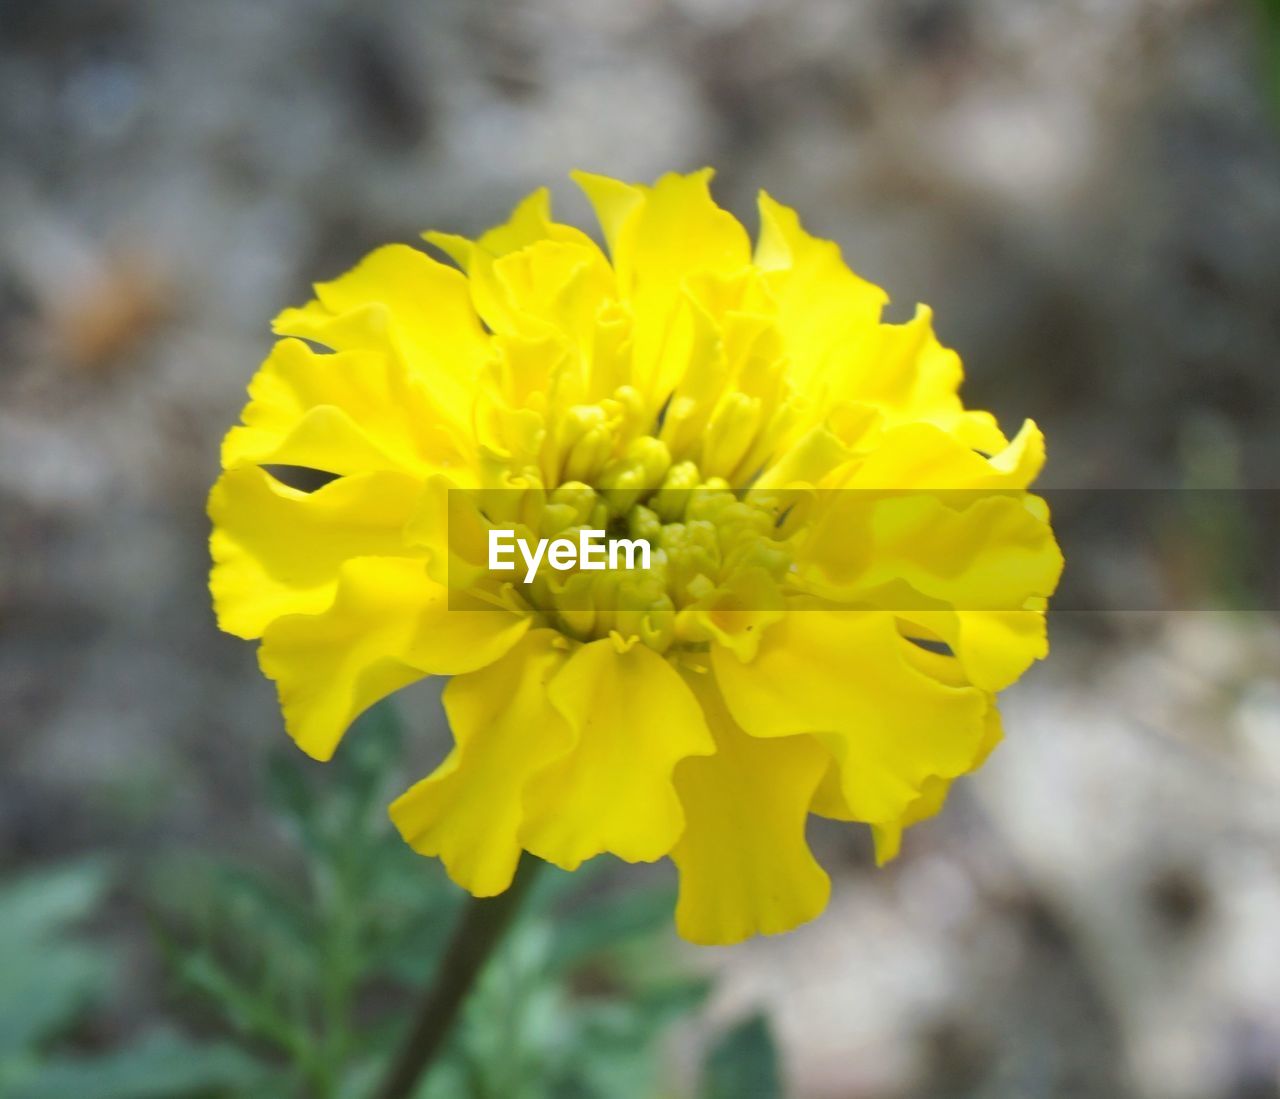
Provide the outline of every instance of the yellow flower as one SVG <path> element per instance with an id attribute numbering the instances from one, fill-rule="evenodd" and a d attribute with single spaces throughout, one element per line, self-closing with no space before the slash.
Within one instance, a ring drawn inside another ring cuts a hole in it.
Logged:
<path id="1" fill-rule="evenodd" d="M 804 839 L 809 813 L 870 824 L 880 862 L 896 854 L 904 827 L 938 811 L 951 780 L 977 767 L 1001 735 L 994 696 L 1047 651 L 1044 610 L 1062 566 L 1043 502 L 1024 491 L 1043 464 L 1043 437 L 1030 421 L 1009 441 L 989 414 L 962 408 L 960 359 L 937 342 L 927 308 L 903 325 L 880 322 L 885 294 L 847 269 L 836 246 L 806 234 L 795 213 L 762 193 L 758 240 L 712 201 L 708 170 L 642 187 L 588 174 L 575 177 L 597 211 L 609 255 L 578 229 L 554 222 L 543 190 L 479 240 L 427 233 L 457 268 L 406 245 L 385 246 L 274 322 L 280 339 L 250 385 L 250 403 L 223 443 L 223 472 L 210 497 L 213 599 L 223 629 L 260 642 L 261 669 L 276 682 L 288 732 L 309 755 L 327 760 L 355 716 L 379 699 L 427 675 L 452 676 L 442 696 L 456 744 L 444 764 L 391 805 L 393 821 L 416 851 L 441 858 L 454 881 L 480 897 L 505 891 L 522 849 L 569 870 L 605 851 L 632 862 L 671 857 L 679 870 L 678 930 L 696 943 L 725 943 L 790 929 L 823 911 L 830 884 Z M 645 540 L 654 551 L 648 570 L 501 572 L 488 567 L 486 532 L 499 526 L 536 540 L 590 527 Z M 336 476 L 310 494 L 285 485 L 269 469 L 304 466 Z"/>

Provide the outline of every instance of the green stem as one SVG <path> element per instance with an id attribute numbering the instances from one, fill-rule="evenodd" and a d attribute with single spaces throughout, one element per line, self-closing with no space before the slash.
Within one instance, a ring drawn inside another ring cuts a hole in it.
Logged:
<path id="1" fill-rule="evenodd" d="M 537 860 L 524 855 L 508 890 L 494 898 L 470 898 L 444 954 L 434 981 L 428 990 L 408 1035 L 376 1095 L 378 1099 L 409 1099 L 421 1078 L 434 1062 L 441 1051 L 467 995 L 510 924 L 540 865 Z"/>

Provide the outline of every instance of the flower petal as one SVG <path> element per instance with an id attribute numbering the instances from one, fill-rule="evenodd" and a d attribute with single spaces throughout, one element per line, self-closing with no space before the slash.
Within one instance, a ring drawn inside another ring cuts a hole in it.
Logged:
<path id="1" fill-rule="evenodd" d="M 685 822 L 672 782 L 674 765 L 688 756 L 709 754 L 715 748 L 699 705 L 687 685 L 667 661 L 640 643 L 625 648 L 611 637 L 579 647 L 549 686 L 550 702 L 565 717 L 574 734 L 574 747 L 544 769 L 528 788 L 525 801 L 527 818 L 521 839 L 528 850 L 564 868 L 571 869 L 606 850 L 629 862 L 656 860 L 670 851 Z"/>
<path id="2" fill-rule="evenodd" d="M 571 177 L 591 203 L 614 261 L 615 270 L 618 266 L 617 257 L 626 225 L 634 210 L 643 204 L 646 190 L 643 186 L 628 183 L 609 177 L 581 171 L 570 172 Z"/>
<path id="3" fill-rule="evenodd" d="M 250 401 L 242 413 L 243 425 L 232 428 L 223 443 L 222 464 L 226 469 L 251 463 L 297 465 L 339 474 L 386 470 L 420 473 L 458 459 L 457 446 L 431 415 L 432 406 L 421 387 L 410 382 L 399 359 L 377 351 L 318 353 L 297 339 L 279 340 L 249 385 Z"/>
<path id="4" fill-rule="evenodd" d="M 755 253 L 756 262 L 766 273 L 777 300 L 777 323 L 787 345 L 797 385 L 802 389 L 835 369 L 835 361 L 847 355 L 876 323 L 889 296 L 880 288 L 854 274 L 844 262 L 838 244 L 813 237 L 804 230 L 795 211 L 761 191 L 758 201 L 761 229 Z"/>
<path id="5" fill-rule="evenodd" d="M 893 615 L 884 612 L 824 609 L 796 604 L 764 635 L 756 658 L 746 665 L 721 646 L 712 646 L 712 664 L 731 713 L 743 729 L 755 736 L 776 737 L 810 732 L 820 737 L 840 763 L 843 793 L 855 819 L 873 822 L 897 820 L 931 774 L 952 777 L 969 770 L 982 736 L 985 696 L 973 688 L 946 685 L 912 665 L 903 647 L 912 644 L 899 635 Z"/>
<path id="6" fill-rule="evenodd" d="M 819 915 L 827 904 L 831 882 L 811 853 L 805 838 L 805 824 L 814 792 L 831 758 L 814 738 L 802 736 L 765 740 L 746 735 L 731 717 L 711 676 L 691 674 L 687 677 L 701 703 L 716 744 L 715 755 L 684 760 L 676 767 L 675 783 L 686 817 L 686 827 L 671 855 L 680 872 L 680 891 L 675 918 L 680 935 L 697 944 L 729 945 L 758 933 L 771 934 L 787 931 Z"/>
<path id="7" fill-rule="evenodd" d="M 910 491 L 890 493 L 852 489 L 823 493 L 811 513 L 808 528 L 796 547 L 797 581 L 814 593 L 843 602 L 871 602 L 896 611 L 913 604 L 911 599 L 879 594 L 904 584 L 920 597 L 914 605 L 942 605 L 965 610 L 1017 610 L 1051 595 L 1062 570 L 1063 559 L 1039 499 L 1016 491 L 1011 493 Z"/>
<path id="8" fill-rule="evenodd" d="M 964 442 L 933 424 L 921 422 L 899 426 L 886 432 L 875 449 L 852 471 L 842 485 L 847 488 L 896 490 L 911 489 L 953 490 L 972 489 L 1010 490 L 1026 488 L 1037 476 L 1045 460 L 1044 438 L 1035 423 L 1028 419 L 1008 446 L 989 457 L 976 452 Z"/>
<path id="9" fill-rule="evenodd" d="M 354 557 L 405 554 L 403 528 L 416 506 L 420 486 L 414 479 L 398 473 L 382 472 L 339 478 L 308 494 L 284 485 L 256 466 L 244 466 L 224 472 L 211 490 L 207 511 L 214 525 L 209 544 L 214 564 L 209 583 L 220 628 L 243 638 L 257 638 L 271 621 L 286 614 L 316 614 L 332 603 L 341 564 Z"/>
<path id="10" fill-rule="evenodd" d="M 329 759 L 350 723 L 370 705 L 398 689 L 431 674 L 453 675 L 473 671 L 497 660 L 521 638 L 529 626 L 528 620 L 479 604 L 459 609 L 465 598 L 428 579 L 425 561 L 405 558 L 355 558 L 343 564 L 334 601 L 324 612 L 313 615 L 292 615 L 274 620 L 265 630 L 258 658 L 264 674 L 276 681 L 287 730 L 303 750 L 317 759 Z"/>
<path id="11" fill-rule="evenodd" d="M 317 341 L 337 350 L 376 350 L 400 356 L 409 372 L 425 384 L 441 416 L 462 427 L 468 423 L 476 377 L 488 355 L 488 340 L 474 310 L 467 281 L 460 272 L 405 244 L 383 246 L 368 255 L 352 270 L 330 282 L 315 284 L 316 298 L 301 307 L 283 311 L 272 324 L 276 332 Z"/>
<path id="12" fill-rule="evenodd" d="M 909 610 L 901 611 L 901 617 L 934 633 L 952 649 L 970 682 L 986 691 L 994 692 L 1002 690 L 1014 683 L 1034 662 L 1046 658 L 1049 650 L 1046 619 L 1043 609 L 1019 610 L 968 610 L 946 611 Z"/>
<path id="13" fill-rule="evenodd" d="M 903 833 L 910 826 L 935 816 L 944 806 L 952 781 L 934 776 L 926 780 L 919 796 L 908 806 L 899 820 L 891 823 L 871 825 L 875 849 L 877 865 L 882 866 L 896 858 L 900 852 Z M 1000 715 L 993 701 L 989 707 L 984 726 L 984 734 L 973 769 L 981 765 L 1003 736 Z M 815 813 L 819 811 L 815 802 Z"/>
<path id="14" fill-rule="evenodd" d="M 574 176 L 594 205 L 607 235 L 620 294 L 630 303 L 633 317 L 634 384 L 651 404 L 661 404 L 678 380 L 679 358 L 665 355 L 668 333 L 685 294 L 685 280 L 694 273 L 731 274 L 750 264 L 751 246 L 746 231 L 737 219 L 716 204 L 710 193 L 710 168 L 686 175 L 667 174 L 651 187 L 635 187 L 581 174 Z"/>
<path id="15" fill-rule="evenodd" d="M 716 204 L 709 190 L 714 171 L 704 169 L 685 175 L 670 173 L 660 178 L 652 187 L 644 188 L 644 198 L 620 233 L 613 259 L 624 287 L 628 276 L 634 280 L 630 288 L 633 293 L 663 286 L 673 296 L 689 273 L 733 273 L 750 264 L 751 245 L 745 229 L 733 215 Z"/>
<path id="16" fill-rule="evenodd" d="M 851 341 L 833 357 L 829 383 L 831 396 L 836 402 L 870 403 L 885 413 L 887 426 L 916 422 L 930 423 L 953 435 L 967 447 L 993 453 L 1009 444 L 989 412 L 964 410 L 958 391 L 964 376 L 959 354 L 939 342 L 933 329 L 931 309 L 921 304 L 912 319 L 902 324 L 880 324 L 865 330 L 860 338 Z"/>
<path id="17" fill-rule="evenodd" d="M 475 896 L 494 896 L 510 885 L 522 849 L 517 835 L 524 817 L 522 797 L 526 783 L 540 768 L 572 745 L 572 731 L 549 701 L 547 685 L 568 659 L 567 646 L 554 630 L 536 630 L 529 633 L 499 660 L 485 668 L 452 678 L 444 692 L 444 703 L 456 746 L 441 766 L 392 803 L 390 815 L 407 843 L 421 854 L 441 857 L 452 879 Z"/>
<path id="18" fill-rule="evenodd" d="M 1035 660 L 1048 654 L 1043 605 L 1057 584 L 1064 562 L 1041 499 L 1020 493 L 919 492 L 887 495 L 856 490 L 836 490 L 819 497 L 819 508 L 802 542 L 797 545 L 797 583 L 810 592 L 844 603 L 879 606 L 929 630 L 953 649 L 974 684 L 990 692 L 1009 686 Z"/>
<path id="19" fill-rule="evenodd" d="M 549 192 L 543 187 L 522 200 L 507 222 L 490 230 L 474 241 L 452 234 L 431 231 L 423 234 L 424 239 L 444 251 L 466 272 L 475 309 L 493 332 L 508 335 L 538 336 L 548 331 L 563 331 L 588 344 L 594 335 L 593 324 L 602 301 L 615 295 L 613 272 L 596 243 L 579 229 L 552 221 Z"/>
<path id="20" fill-rule="evenodd" d="M 553 241 L 580 245 L 598 251 L 590 237 L 575 227 L 552 220 L 550 194 L 547 188 L 541 187 L 519 202 L 506 222 L 487 231 L 474 241 L 454 234 L 431 231 L 422 234 L 423 238 L 442 250 L 470 276 L 477 249 L 494 258 L 501 257 L 542 241 Z"/>
<path id="21" fill-rule="evenodd" d="M 950 789 L 951 780 L 931 776 L 923 783 L 920 795 L 908 805 L 900 819 L 889 824 L 871 824 L 877 866 L 883 866 L 895 859 L 900 852 L 903 834 L 909 826 L 929 818 L 941 811 Z"/>

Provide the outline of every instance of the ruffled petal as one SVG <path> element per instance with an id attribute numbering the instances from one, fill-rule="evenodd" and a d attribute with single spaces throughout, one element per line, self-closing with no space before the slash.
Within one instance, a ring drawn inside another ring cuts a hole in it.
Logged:
<path id="1" fill-rule="evenodd" d="M 336 350 L 390 348 L 402 355 L 408 368 L 426 383 L 444 412 L 465 422 L 475 378 L 488 353 L 487 338 L 473 307 L 467 281 L 460 272 L 407 245 L 393 244 L 372 251 L 355 268 L 331 282 L 315 284 L 316 299 L 299 308 L 284 311 L 273 323 L 277 332 L 323 342 Z"/>
<path id="2" fill-rule="evenodd" d="M 1044 438 L 1034 422 L 1027 420 L 1009 445 L 988 458 L 933 423 L 916 423 L 903 425 L 885 432 L 875 449 L 850 470 L 841 487 L 854 489 L 1013 490 L 1027 488 L 1039 473 L 1045 461 Z"/>
<path id="3" fill-rule="evenodd" d="M 901 850 L 902 838 L 906 829 L 912 825 L 936 815 L 942 809 L 950 788 L 951 780 L 930 776 L 923 784 L 919 796 L 910 803 L 899 820 L 885 824 L 871 824 L 877 866 L 883 866 L 897 857 Z"/>
<path id="4" fill-rule="evenodd" d="M 952 647 L 974 684 L 990 692 L 1009 686 L 1034 661 L 1048 654 L 1043 608 L 1058 582 L 1064 563 L 1041 499 L 1018 492 L 994 494 L 984 492 L 883 494 L 856 490 L 835 490 L 820 497 L 821 506 L 796 549 L 797 583 L 812 593 L 842 602 L 881 607 L 921 626 Z"/>
<path id="5" fill-rule="evenodd" d="M 623 237 L 629 220 L 635 210 L 643 204 L 646 190 L 643 186 L 624 182 L 610 177 L 582 171 L 570 172 L 571 177 L 591 203 L 611 254 L 614 267 L 618 268 L 620 250 L 624 247 Z"/>
<path id="6" fill-rule="evenodd" d="M 250 400 L 242 414 L 243 425 L 232 428 L 222 444 L 222 464 L 226 469 L 248 464 L 296 465 L 339 474 L 389 470 L 422 474 L 432 468 L 457 462 L 461 454 L 454 438 L 439 423 L 423 390 L 408 380 L 403 365 L 397 358 L 375 351 L 318 353 L 297 339 L 279 340 L 249 385 Z"/>
<path id="7" fill-rule="evenodd" d="M 729 945 L 758 933 L 773 934 L 787 931 L 818 916 L 826 906 L 831 882 L 808 848 L 804 830 L 811 799 L 831 757 L 813 737 L 799 736 L 768 740 L 747 736 L 730 716 L 710 675 L 691 675 L 687 677 L 699 699 L 717 747 L 714 755 L 683 760 L 675 769 L 676 788 L 686 816 L 686 827 L 671 855 L 680 872 L 680 890 L 676 913 L 677 928 L 684 938 L 698 944 Z"/>
<path id="8" fill-rule="evenodd" d="M 274 620 L 265 630 L 258 658 L 264 674 L 276 682 L 288 732 L 305 752 L 317 759 L 329 759 L 350 723 L 373 703 L 408 684 L 431 674 L 453 675 L 477 670 L 500 658 L 528 630 L 528 620 L 470 601 L 429 579 L 424 561 L 404 558 L 355 558 L 343 564 L 333 604 L 319 615 L 292 615 Z"/>
<path id="9" fill-rule="evenodd" d="M 872 829 L 877 865 L 882 866 L 896 858 L 900 852 L 903 834 L 908 827 L 937 815 L 943 807 L 950 790 L 951 780 L 933 776 L 923 784 L 920 796 L 908 806 L 899 820 L 888 824 L 872 824 Z M 981 765 L 1002 737 L 1002 725 L 998 710 L 993 700 L 988 709 L 984 727 L 984 734 L 972 770 Z"/>
<path id="10" fill-rule="evenodd" d="M 473 241 L 457 235 L 431 231 L 423 234 L 424 239 L 444 251 L 466 272 L 475 309 L 492 332 L 536 338 L 550 331 L 568 335 L 584 346 L 590 344 L 597 312 L 603 303 L 616 295 L 613 272 L 596 243 L 579 229 L 552 221 L 549 192 L 543 187 L 520 202 L 508 220 Z"/>
<path id="11" fill-rule="evenodd" d="M 897 820 L 870 824 L 878 863 L 881 867 L 896 858 L 900 852 L 903 834 L 907 828 L 937 814 L 945 803 L 953 780 L 930 775 L 922 784 L 918 796 L 909 802 Z M 833 761 L 827 768 L 815 792 L 811 808 L 819 816 L 842 821 L 853 821 L 859 819 L 845 799 L 839 766 Z M 983 733 L 969 771 L 979 768 L 1002 738 L 1002 726 L 999 712 L 993 698 L 988 700 L 988 707 L 984 718 Z"/>
<path id="12" fill-rule="evenodd" d="M 723 647 L 712 646 L 712 664 L 730 711 L 743 729 L 755 736 L 776 737 L 812 732 L 824 741 L 840 765 L 842 791 L 855 820 L 886 822 L 898 819 L 931 774 L 952 778 L 970 768 L 982 737 L 985 696 L 973 688 L 945 684 L 921 671 L 906 655 L 907 640 L 899 635 L 893 615 L 883 612 L 821 609 L 819 605 L 796 604 L 766 632 L 755 660 L 745 664 Z"/>
<path id="13" fill-rule="evenodd" d="M 760 193 L 761 232 L 754 256 L 777 300 L 776 321 L 788 348 L 791 378 L 819 410 L 866 404 L 883 413 L 885 426 L 918 421 L 933 423 L 971 447 L 992 452 L 1008 443 L 989 413 L 964 410 L 957 392 L 964 376 L 959 356 L 939 343 L 933 331 L 931 310 L 921 305 L 912 321 L 899 325 L 879 323 L 888 296 L 882 289 L 860 278 L 847 267 L 836 244 L 810 236 L 802 227 L 795 211 Z"/>
<path id="14" fill-rule="evenodd" d="M 647 188 L 580 173 L 574 177 L 594 205 L 607 237 L 620 294 L 630 305 L 633 318 L 633 383 L 651 404 L 660 404 L 678 383 L 680 360 L 666 353 L 669 330 L 686 291 L 685 282 L 690 275 L 725 275 L 739 272 L 750 263 L 751 245 L 745 230 L 734 216 L 716 205 L 710 193 L 710 168 L 686 175 L 668 174 Z"/>
<path id="15" fill-rule="evenodd" d="M 929 601 L 963 609 L 1022 609 L 1033 598 L 1046 598 L 1055 588 L 1064 560 L 1038 502 L 1021 494 L 955 493 L 922 491 L 887 494 L 853 489 L 824 493 L 795 552 L 800 580 L 818 594 L 846 602 L 871 599 L 887 586 L 904 584 Z"/>
<path id="16" fill-rule="evenodd" d="M 329 282 L 315 285 L 317 300 L 330 315 L 339 316 L 373 303 L 387 307 L 390 322 L 408 350 L 415 365 L 431 368 L 429 376 L 433 381 L 445 376 L 465 387 L 473 382 L 477 365 L 485 358 L 484 331 L 471 305 L 465 278 L 457 271 L 408 245 L 394 244 L 375 249 L 347 274 Z"/>
<path id="17" fill-rule="evenodd" d="M 524 816 L 522 798 L 525 785 L 538 770 L 570 747 L 573 732 L 548 700 L 548 684 L 569 658 L 566 642 L 552 630 L 531 631 L 499 660 L 485 668 L 452 678 L 442 696 L 456 746 L 441 766 L 391 804 L 390 815 L 407 843 L 421 854 L 440 857 L 453 880 L 475 896 L 491 896 L 502 892 L 510 885 L 521 851 L 518 835 Z"/>
<path id="18" fill-rule="evenodd" d="M 902 618 L 929 631 L 947 644 L 955 654 L 969 681 L 986 691 L 997 692 L 1011 685 L 1036 661 L 1047 657 L 1049 649 L 1046 618 L 1042 609 L 1010 610 L 967 610 L 945 611 L 910 610 L 901 612 Z"/>
<path id="19" fill-rule="evenodd" d="M 686 175 L 666 174 L 651 187 L 624 184 L 583 173 L 573 175 L 592 203 L 609 239 L 612 262 L 624 291 L 634 294 L 649 287 L 667 287 L 673 296 L 689 273 L 733 273 L 750 264 L 751 246 L 744 227 L 732 214 L 717 205 L 709 192 L 713 170 L 703 169 Z"/>
<path id="20" fill-rule="evenodd" d="M 616 295 L 613 273 L 593 241 L 584 244 L 542 241 L 495 260 L 492 266 L 493 296 L 502 303 L 495 330 L 533 338 L 547 334 L 559 336 L 579 349 L 580 354 L 588 354 L 595 342 L 599 313 Z"/>
<path id="21" fill-rule="evenodd" d="M 496 259 L 543 241 L 554 241 L 596 248 L 589 236 L 572 226 L 552 220 L 550 193 L 546 187 L 537 189 L 517 204 L 507 221 L 489 230 L 473 241 L 459 235 L 432 231 L 423 234 L 423 238 L 445 252 L 469 275 L 477 251 L 481 251 Z"/>
<path id="22" fill-rule="evenodd" d="M 225 471 L 211 490 L 207 509 L 214 526 L 209 545 L 214 563 L 209 583 L 220 628 L 237 636 L 255 639 L 273 619 L 290 614 L 317 614 L 332 603 L 342 563 L 354 557 L 405 554 L 403 527 L 415 508 L 420 487 L 414 479 L 398 473 L 380 472 L 340 478 L 308 494 L 285 485 L 254 465 Z"/>
<path id="23" fill-rule="evenodd" d="M 569 870 L 596 855 L 608 851 L 629 862 L 652 861 L 668 853 L 683 829 L 684 815 L 671 781 L 674 766 L 685 757 L 710 754 L 715 748 L 700 707 L 686 683 L 667 661 L 640 643 L 626 648 L 610 637 L 580 647 L 549 685 L 550 701 L 573 729 L 573 749 L 550 764 L 529 786 L 525 798 L 526 821 L 521 840 L 532 853 Z"/>
<path id="24" fill-rule="evenodd" d="M 758 200 L 761 228 L 754 256 L 777 299 L 777 323 L 787 345 L 794 379 L 800 389 L 843 368 L 842 361 L 877 322 L 889 296 L 880 288 L 854 274 L 844 262 L 838 244 L 813 237 L 804 230 L 795 211 L 761 192 Z"/>
<path id="25" fill-rule="evenodd" d="M 851 402 L 872 404 L 884 414 L 886 427 L 915 422 L 930 423 L 952 435 L 969 448 L 993 453 L 1009 444 L 989 412 L 964 410 L 958 391 L 964 376 L 959 354 L 939 342 L 933 329 L 931 309 L 921 304 L 911 320 L 902 324 L 879 324 L 866 329 L 859 339 L 852 340 L 833 357 L 827 382 L 831 399 L 837 403 Z"/>

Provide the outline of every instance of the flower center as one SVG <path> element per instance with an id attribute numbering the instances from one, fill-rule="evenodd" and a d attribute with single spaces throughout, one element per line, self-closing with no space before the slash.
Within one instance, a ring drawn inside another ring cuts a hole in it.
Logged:
<path id="1" fill-rule="evenodd" d="M 542 571 L 520 590 L 526 599 L 563 633 L 583 641 L 617 634 L 625 639 L 636 638 L 660 653 L 673 648 L 702 649 L 713 639 L 754 650 L 760 627 L 777 618 L 782 604 L 781 583 L 791 564 L 788 546 L 780 536 L 773 512 L 746 500 L 721 477 L 705 476 L 694 461 L 672 462 L 666 444 L 652 435 L 633 438 L 623 457 L 607 462 L 590 483 L 566 479 L 548 494 L 541 518 L 541 535 L 574 539 L 581 529 L 605 530 L 609 538 L 642 541 L 649 545 L 649 566 L 566 572 Z"/>

